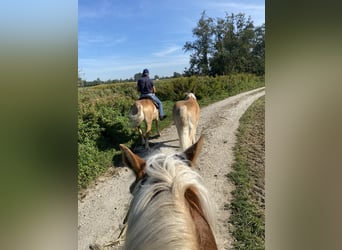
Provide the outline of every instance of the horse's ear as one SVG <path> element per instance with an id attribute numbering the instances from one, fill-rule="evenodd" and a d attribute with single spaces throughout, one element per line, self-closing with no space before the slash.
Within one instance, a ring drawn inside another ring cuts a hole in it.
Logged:
<path id="1" fill-rule="evenodd" d="M 203 133 L 195 144 L 194 144 L 190 147 L 184 151 L 184 153 L 187 159 L 191 161 L 193 164 L 193 166 L 196 162 L 198 156 L 201 150 L 203 145 L 203 140 L 204 136 Z"/>
<path id="2" fill-rule="evenodd" d="M 132 169 L 136 175 L 136 178 L 139 179 L 144 175 L 144 170 L 146 162 L 141 158 L 137 155 L 132 152 L 129 148 L 122 144 L 119 145 L 122 152 L 122 159 L 125 165 Z"/>

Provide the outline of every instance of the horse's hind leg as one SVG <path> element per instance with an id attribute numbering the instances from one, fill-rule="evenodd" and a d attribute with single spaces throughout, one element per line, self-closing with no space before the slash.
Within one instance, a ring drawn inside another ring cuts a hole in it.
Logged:
<path id="1" fill-rule="evenodd" d="M 161 135 L 160 130 L 159 132 L 158 120 L 155 120 L 155 124 L 158 136 L 160 137 Z"/>
<path id="2" fill-rule="evenodd" d="M 150 122 L 146 122 L 146 126 L 145 139 L 145 148 L 148 149 L 149 149 L 149 136 L 151 129 L 152 125 L 152 121 Z"/>
<path id="3" fill-rule="evenodd" d="M 142 130 L 140 126 L 137 127 L 140 137 L 141 137 L 141 144 L 144 145 L 145 143 L 145 141 Z"/>
<path id="4" fill-rule="evenodd" d="M 197 125 L 195 124 L 196 125 L 192 125 L 190 129 L 190 140 L 191 144 L 194 144 L 196 142 L 195 137 L 196 137 L 196 133 Z"/>

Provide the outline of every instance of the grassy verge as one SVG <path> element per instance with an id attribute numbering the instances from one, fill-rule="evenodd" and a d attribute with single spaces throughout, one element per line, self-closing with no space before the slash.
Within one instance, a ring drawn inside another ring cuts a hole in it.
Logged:
<path id="1" fill-rule="evenodd" d="M 227 176 L 234 184 L 236 188 L 233 193 L 233 197 L 230 206 L 232 212 L 231 221 L 233 225 L 232 234 L 235 239 L 234 246 L 235 249 L 265 249 L 265 194 L 264 190 L 265 178 L 265 125 L 264 121 L 265 115 L 265 98 L 261 97 L 255 102 L 250 107 L 241 118 L 237 138 L 237 143 L 234 149 L 235 161 L 232 172 Z"/>

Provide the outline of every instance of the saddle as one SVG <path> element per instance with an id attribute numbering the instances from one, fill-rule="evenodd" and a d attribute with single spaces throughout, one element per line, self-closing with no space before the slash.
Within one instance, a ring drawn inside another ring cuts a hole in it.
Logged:
<path id="1" fill-rule="evenodd" d="M 144 96 L 146 97 L 140 97 L 139 100 L 146 99 L 150 99 L 156 107 L 158 109 L 159 109 L 159 105 L 149 96 Z"/>

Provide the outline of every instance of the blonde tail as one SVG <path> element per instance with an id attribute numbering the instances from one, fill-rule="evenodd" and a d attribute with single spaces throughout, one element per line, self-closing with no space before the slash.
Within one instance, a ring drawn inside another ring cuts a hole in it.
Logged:
<path id="1" fill-rule="evenodd" d="M 137 104 L 135 103 L 132 107 L 130 112 L 128 116 L 129 116 L 130 124 L 132 129 L 133 128 L 138 127 L 142 122 L 144 119 L 143 109 L 142 105 Z"/>

